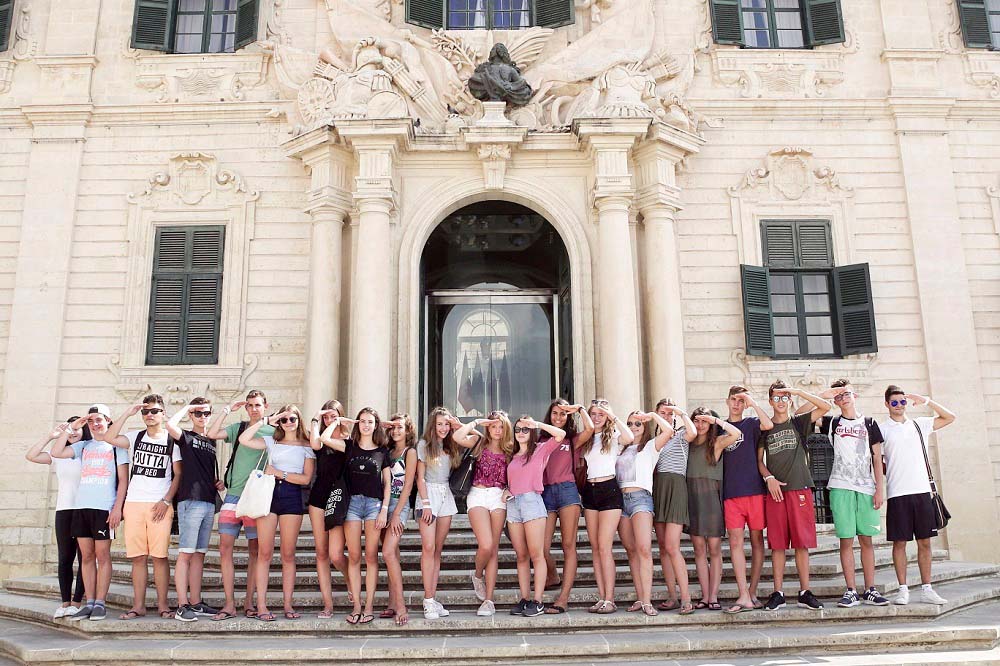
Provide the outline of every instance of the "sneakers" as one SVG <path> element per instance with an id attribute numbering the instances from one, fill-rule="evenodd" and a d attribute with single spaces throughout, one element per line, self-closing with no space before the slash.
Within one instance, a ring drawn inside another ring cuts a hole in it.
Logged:
<path id="1" fill-rule="evenodd" d="M 863 601 L 866 605 L 885 606 L 889 604 L 889 600 L 880 594 L 876 587 L 871 587 L 863 594 Z"/>
<path id="2" fill-rule="evenodd" d="M 861 602 L 861 599 L 858 594 L 854 589 L 847 589 L 837 605 L 842 608 L 849 608 L 858 606 Z M 866 591 L 866 598 L 868 594 Z"/>
<path id="3" fill-rule="evenodd" d="M 800 607 L 812 610 L 822 610 L 824 607 L 822 603 L 816 598 L 810 590 L 805 590 L 798 595 L 797 600 L 797 605 Z"/>
<path id="4" fill-rule="evenodd" d="M 73 616 L 68 619 L 75 621 L 79 621 L 84 620 L 90 617 L 93 611 L 94 607 L 90 605 L 86 605 L 81 607 Z"/>
<path id="5" fill-rule="evenodd" d="M 930 587 L 923 587 L 921 593 L 921 602 L 926 604 L 943 605 L 947 603 L 947 601 L 941 597 Z"/>
<path id="6" fill-rule="evenodd" d="M 95 605 L 90 613 L 89 620 L 94 621 L 100 621 L 105 619 L 107 615 L 106 607 L 103 605 Z"/>
<path id="7" fill-rule="evenodd" d="M 207 605 L 203 602 L 193 604 L 189 604 L 189 606 L 198 616 L 215 616 L 220 610 Z"/>
<path id="8" fill-rule="evenodd" d="M 513 607 L 509 611 L 510 615 L 524 615 L 524 612 L 528 603 L 527 599 L 522 599 Z"/>
<path id="9" fill-rule="evenodd" d="M 74 616 L 80 611 L 81 607 L 73 606 L 71 606 L 64 608 L 64 617 L 69 618 Z"/>
<path id="10" fill-rule="evenodd" d="M 491 600 L 484 600 L 477 612 L 477 616 L 485 617 L 494 616 L 496 611 L 494 602 Z"/>
<path id="11" fill-rule="evenodd" d="M 534 617 L 543 614 L 545 609 L 542 603 L 533 600 L 526 602 L 522 614 L 525 617 Z"/>
<path id="12" fill-rule="evenodd" d="M 193 622 L 198 620 L 198 613 L 192 605 L 183 605 L 177 609 L 174 616 L 176 620 L 184 622 Z"/>
<path id="13" fill-rule="evenodd" d="M 59 605 L 53 614 L 53 619 L 60 619 L 75 614 L 77 609 L 72 606 L 65 607 Z"/>
<path id="14" fill-rule="evenodd" d="M 893 598 L 893 603 L 897 605 L 908 605 L 910 600 L 909 590 L 905 587 L 900 587 L 894 599 Z"/>
<path id="15" fill-rule="evenodd" d="M 435 600 L 432 600 L 436 608 L 437 612 L 440 617 L 449 617 L 450 613 L 441 603 Z"/>
<path id="16" fill-rule="evenodd" d="M 423 610 L 424 618 L 428 620 L 434 620 L 439 619 L 440 615 L 438 611 L 436 602 L 432 599 L 423 599 Z"/>
<path id="17" fill-rule="evenodd" d="M 768 599 L 763 609 L 769 611 L 774 611 L 785 607 L 786 603 L 783 593 L 775 590 Z"/>
<path id="18" fill-rule="evenodd" d="M 482 601 L 486 601 L 486 588 L 484 579 L 477 577 L 475 571 L 471 575 L 474 592 L 478 600 Z"/>

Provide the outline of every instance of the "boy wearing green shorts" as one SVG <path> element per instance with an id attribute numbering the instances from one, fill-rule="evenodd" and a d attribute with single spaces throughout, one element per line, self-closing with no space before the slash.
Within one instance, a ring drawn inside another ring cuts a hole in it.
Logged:
<path id="1" fill-rule="evenodd" d="M 835 405 L 840 408 L 840 415 L 823 420 L 823 431 L 830 435 L 834 450 L 834 463 L 828 486 L 836 533 L 840 541 L 840 558 L 847 588 L 837 606 L 853 607 L 862 603 L 879 606 L 888 605 L 889 601 L 881 595 L 875 585 L 875 559 L 872 537 L 881 534 L 881 519 L 879 510 L 883 503 L 882 434 L 876 422 L 858 412 L 855 402 L 857 396 L 847 379 L 837 379 L 830 387 L 846 389 L 833 397 Z M 860 596 L 855 587 L 855 560 L 853 547 L 856 536 L 860 545 L 865 590 Z"/>

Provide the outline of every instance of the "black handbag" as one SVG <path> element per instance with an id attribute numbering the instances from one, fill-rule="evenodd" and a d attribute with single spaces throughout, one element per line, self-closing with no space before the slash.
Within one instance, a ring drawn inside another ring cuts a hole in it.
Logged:
<path id="1" fill-rule="evenodd" d="M 922 432 L 916 421 L 912 421 L 916 429 L 920 440 L 931 490 L 931 495 L 932 503 L 935 515 L 935 522 L 937 530 L 945 529 L 950 521 L 951 515 L 937 489 L 936 483 L 929 462 L 926 445 Z"/>
<path id="2" fill-rule="evenodd" d="M 457 498 L 463 498 L 467 496 L 471 489 L 476 457 L 472 455 L 472 449 L 464 449 L 462 458 L 458 466 L 452 470 L 449 479 L 449 483 L 452 494 Z"/>

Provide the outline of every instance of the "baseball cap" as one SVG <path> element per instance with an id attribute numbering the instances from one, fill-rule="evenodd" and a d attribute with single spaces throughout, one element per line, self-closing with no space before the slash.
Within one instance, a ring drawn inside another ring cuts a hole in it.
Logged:
<path id="1" fill-rule="evenodd" d="M 109 408 L 106 404 L 100 403 L 96 403 L 89 408 L 88 411 L 89 414 L 100 414 L 104 416 L 109 419 L 111 418 L 111 413 Z"/>

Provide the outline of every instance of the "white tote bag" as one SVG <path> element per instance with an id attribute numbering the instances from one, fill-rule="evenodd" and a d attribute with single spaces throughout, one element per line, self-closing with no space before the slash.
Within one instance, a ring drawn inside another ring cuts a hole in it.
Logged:
<path id="1" fill-rule="evenodd" d="M 275 483 L 275 477 L 264 473 L 258 468 L 266 453 L 266 448 L 254 469 L 250 474 L 236 507 L 236 517 L 260 518 L 269 514 Z"/>

